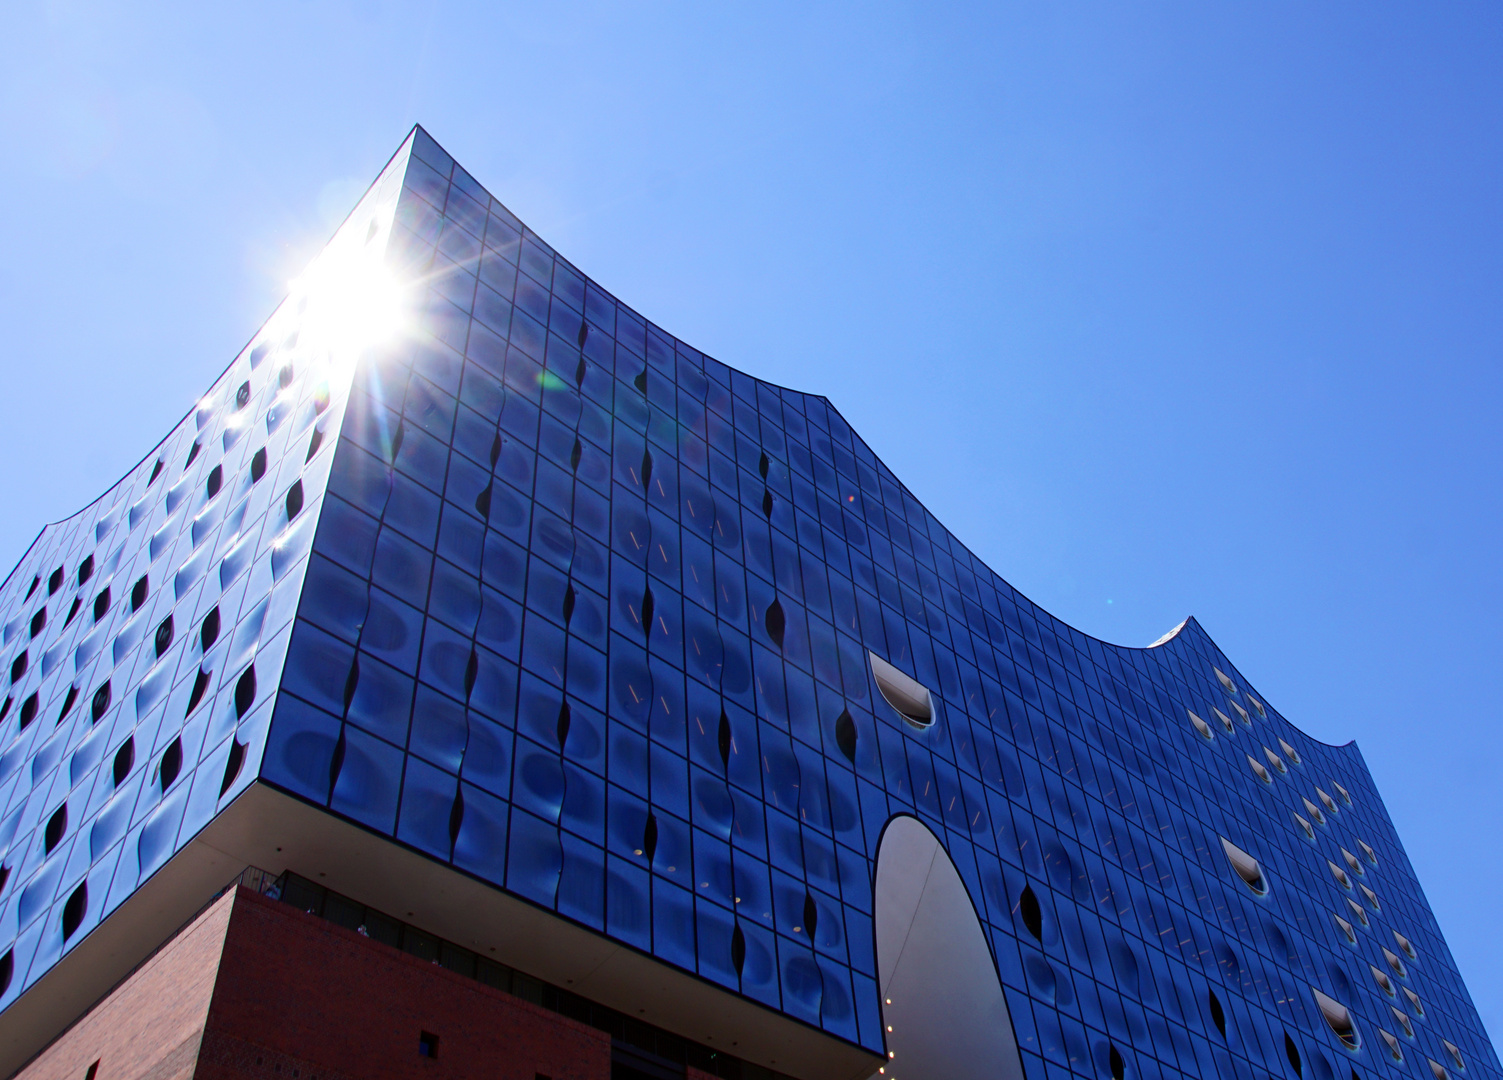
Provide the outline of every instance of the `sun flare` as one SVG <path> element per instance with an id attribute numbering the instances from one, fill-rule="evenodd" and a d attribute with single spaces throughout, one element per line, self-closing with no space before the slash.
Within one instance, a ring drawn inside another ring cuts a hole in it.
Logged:
<path id="1" fill-rule="evenodd" d="M 332 364 L 352 364 L 369 349 L 394 339 L 405 327 L 407 320 L 405 289 L 379 256 L 368 249 L 352 251 L 327 251 L 291 284 L 290 298 L 294 311 L 300 312 L 299 331 L 301 339 L 314 350 L 326 353 Z"/>

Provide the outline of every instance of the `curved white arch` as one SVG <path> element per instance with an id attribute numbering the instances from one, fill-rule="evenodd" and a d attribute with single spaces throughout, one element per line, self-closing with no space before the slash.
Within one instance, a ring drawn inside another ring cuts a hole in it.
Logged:
<path id="1" fill-rule="evenodd" d="M 988 943 L 966 887 L 937 837 L 916 818 L 902 816 L 889 821 L 878 850 L 875 895 L 875 920 L 878 972 L 889 1058 L 882 1080 L 1022 1080 L 1024 1075 L 1012 1023 Z"/>

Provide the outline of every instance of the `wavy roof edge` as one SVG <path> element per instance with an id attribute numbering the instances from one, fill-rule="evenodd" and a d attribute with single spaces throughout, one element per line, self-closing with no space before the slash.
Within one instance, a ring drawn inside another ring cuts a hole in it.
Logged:
<path id="1" fill-rule="evenodd" d="M 899 487 L 945 535 L 967 555 L 974 567 L 985 571 L 1016 600 L 1027 605 L 1033 614 L 1117 653 L 1146 654 L 1181 643 L 1187 629 L 1200 636 L 1245 687 L 1251 685 L 1193 614 L 1146 647 L 1110 642 L 1063 620 L 1017 589 L 944 524 L 887 464 L 828 396 L 781 385 L 734 367 L 698 349 L 646 317 L 556 251 L 478 181 L 419 123 L 413 126 L 345 216 L 329 233 L 331 241 L 403 153 L 415 153 L 419 160 L 430 165 L 417 149 L 424 138 L 473 184 L 517 220 L 529 234 L 557 258 L 651 328 L 678 345 L 738 375 L 781 392 L 821 401 L 871 456 L 884 475 Z M 202 400 L 226 377 L 262 334 L 287 299 L 285 295 L 189 408 L 150 449 L 126 469 L 114 483 L 73 513 L 43 525 L 0 584 L 3 590 L 48 533 L 90 512 L 128 481 L 137 469 L 154 455 L 195 412 Z M 1351 752 L 1363 761 L 1354 738 L 1344 743 L 1329 743 L 1314 736 L 1268 704 L 1269 712 L 1302 736 L 1328 748 Z"/>
<path id="2" fill-rule="evenodd" d="M 70 514 L 44 524 L 22 552 L 13 566 L 0 581 L 0 591 L 8 586 L 16 572 L 49 531 L 68 524 L 91 511 L 128 481 L 138 468 L 160 451 L 182 424 L 192 417 L 203 401 L 248 352 L 261 336 L 288 298 L 285 294 L 234 354 L 230 360 L 214 377 L 205 391 L 193 399 L 187 410 L 171 423 L 167 432 L 138 459 L 128 466 L 121 475 L 98 495 Z M 324 246 L 334 238 L 401 155 L 408 150 L 419 127 L 415 125 L 397 149 L 385 161 L 376 176 L 355 201 L 350 210 L 331 230 Z"/>

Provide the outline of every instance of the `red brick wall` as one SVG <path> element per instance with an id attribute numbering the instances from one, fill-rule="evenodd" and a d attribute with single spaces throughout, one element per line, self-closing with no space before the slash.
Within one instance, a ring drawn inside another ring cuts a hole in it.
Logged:
<path id="1" fill-rule="evenodd" d="M 90 1063 L 100 1062 L 96 1080 L 531 1080 L 539 1073 L 556 1080 L 610 1080 L 610 1038 L 606 1034 L 243 889 L 222 899 L 28 1066 L 16 1080 L 84 1080 Z M 437 1058 L 424 1058 L 418 1051 L 421 1031 L 439 1036 Z"/>
<path id="2" fill-rule="evenodd" d="M 263 897 L 242 891 L 231 914 L 197 1075 L 204 1080 L 405 1080 L 422 1076 L 426 1080 L 532 1080 L 540 1072 L 556 1080 L 609 1080 L 611 1040 L 604 1033 Z M 424 1030 L 439 1037 L 436 1059 L 419 1055 L 419 1036 Z"/>
<path id="3" fill-rule="evenodd" d="M 234 898 L 227 895 L 204 913 L 18 1074 L 18 1080 L 83 1080 L 91 1063 L 99 1061 L 97 1080 L 185 1080 L 193 1075 Z"/>

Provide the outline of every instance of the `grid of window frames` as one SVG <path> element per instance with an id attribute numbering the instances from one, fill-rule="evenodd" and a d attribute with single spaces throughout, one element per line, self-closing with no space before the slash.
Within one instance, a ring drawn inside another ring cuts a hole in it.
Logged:
<path id="1" fill-rule="evenodd" d="M 1454 1073 L 1498 1075 L 1497 1061 L 1358 752 L 1314 742 L 1261 701 L 1194 621 L 1147 651 L 1110 647 L 1052 619 L 976 560 L 905 490 L 825 400 L 763 383 L 699 354 L 624 307 L 559 257 L 418 130 L 394 229 L 393 260 L 424 292 L 421 338 L 360 371 L 340 438 L 262 775 L 276 784 L 541 906 L 870 1050 L 884 1047 L 873 950 L 872 874 L 883 826 L 894 814 L 916 815 L 944 841 L 990 937 L 1029 1076 L 1429 1075 L 1432 1059 Z M 921 731 L 885 705 L 871 679 L 868 649 L 932 689 L 939 720 Z M 1353 1050 L 1321 1013 L 1315 989 L 1350 1010 Z M 1222 839 L 1257 860 L 1259 890 L 1237 875 Z"/>

